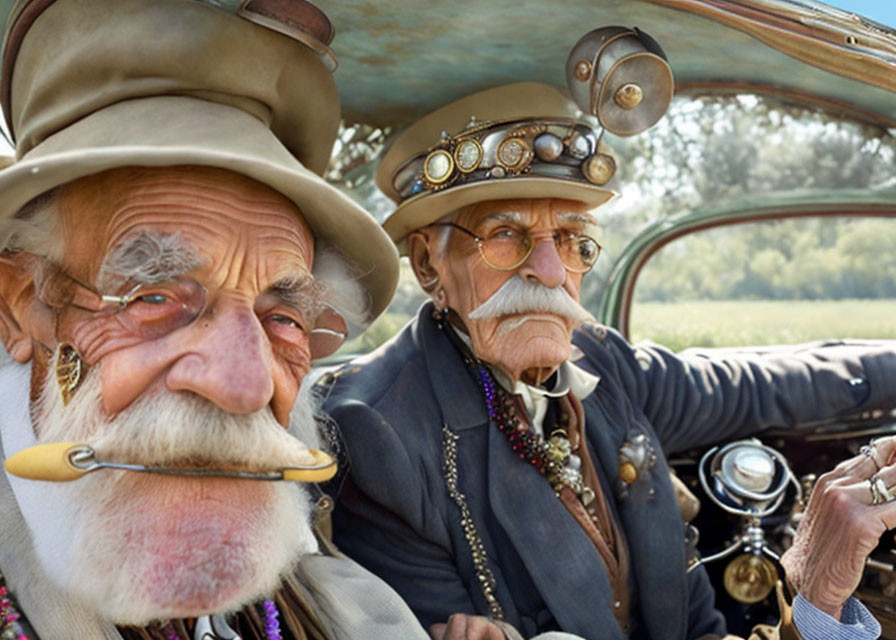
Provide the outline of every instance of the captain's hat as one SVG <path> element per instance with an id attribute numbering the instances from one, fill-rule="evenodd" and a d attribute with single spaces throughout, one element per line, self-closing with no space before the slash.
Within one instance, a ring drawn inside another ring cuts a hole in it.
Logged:
<path id="1" fill-rule="evenodd" d="M 403 251 L 405 236 L 460 208 L 480 201 L 525 198 L 560 198 L 581 201 L 593 209 L 615 196 L 611 183 L 617 163 L 602 139 L 604 129 L 620 135 L 631 135 L 647 129 L 661 117 L 671 100 L 673 87 L 671 71 L 660 46 L 640 30 L 623 27 L 606 27 L 589 32 L 573 47 L 566 64 L 568 92 L 552 85 L 530 82 L 502 86 L 468 95 L 425 116 L 396 137 L 379 165 L 376 178 L 379 189 L 399 205 L 382 226 Z"/>

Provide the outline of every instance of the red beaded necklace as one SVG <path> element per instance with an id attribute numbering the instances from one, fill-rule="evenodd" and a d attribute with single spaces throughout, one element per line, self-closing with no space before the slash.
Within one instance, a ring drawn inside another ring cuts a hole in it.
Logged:
<path id="1" fill-rule="evenodd" d="M 20 621 L 22 617 L 15 605 L 5 583 L 5 578 L 0 573 L 0 637 L 15 640 L 31 640 L 25 632 Z"/>

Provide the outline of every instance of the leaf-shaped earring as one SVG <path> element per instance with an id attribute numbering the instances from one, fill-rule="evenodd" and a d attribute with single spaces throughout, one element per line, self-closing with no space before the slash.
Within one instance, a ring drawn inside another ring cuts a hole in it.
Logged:
<path id="1" fill-rule="evenodd" d="M 58 350 L 55 368 L 58 386 L 64 406 L 69 403 L 74 392 L 80 383 L 84 372 L 83 361 L 74 346 L 67 343 L 62 343 Z"/>

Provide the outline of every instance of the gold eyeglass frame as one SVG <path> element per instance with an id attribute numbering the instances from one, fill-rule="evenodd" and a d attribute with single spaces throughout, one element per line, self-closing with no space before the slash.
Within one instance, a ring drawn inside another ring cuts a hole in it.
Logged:
<path id="1" fill-rule="evenodd" d="M 536 242 L 531 242 L 527 251 L 520 261 L 511 266 L 502 267 L 494 264 L 486 257 L 483 247 L 486 240 L 465 227 L 452 222 L 436 222 L 426 226 L 447 226 L 458 229 L 473 238 L 476 243 L 480 255 L 485 263 L 491 268 L 502 271 L 510 271 L 518 268 L 525 263 L 534 250 Z M 597 248 L 597 255 L 593 263 L 585 269 L 579 269 L 568 266 L 561 256 L 560 259 L 566 269 L 570 272 L 584 274 L 592 270 L 603 249 L 602 245 L 595 239 L 589 235 L 585 234 L 576 234 L 577 237 L 583 237 L 592 241 Z M 531 238 L 527 232 L 527 237 Z"/>

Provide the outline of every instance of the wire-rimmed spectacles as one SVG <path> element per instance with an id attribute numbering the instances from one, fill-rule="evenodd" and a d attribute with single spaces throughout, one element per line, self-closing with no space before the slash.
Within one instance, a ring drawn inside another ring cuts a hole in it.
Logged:
<path id="1" fill-rule="evenodd" d="M 193 278 L 182 276 L 174 277 L 158 283 L 145 283 L 123 287 L 123 292 L 116 295 L 100 293 L 47 260 L 41 259 L 42 282 L 38 289 L 38 297 L 51 307 L 60 308 L 71 305 L 92 313 L 95 320 L 112 319 L 127 333 L 143 340 L 157 339 L 192 323 L 203 314 L 208 305 L 208 290 Z M 276 340 L 272 339 L 273 349 L 289 362 L 302 362 L 307 358 L 306 349 L 312 359 L 325 357 L 339 348 L 347 336 L 347 327 L 342 317 L 325 304 L 313 304 L 304 310 L 292 305 L 266 315 L 262 320 L 295 327 L 307 337 L 307 342 L 291 332 L 278 331 Z"/>
<path id="2" fill-rule="evenodd" d="M 480 255 L 489 267 L 499 270 L 512 270 L 522 265 L 531 254 L 535 246 L 535 241 L 529 230 L 506 226 L 501 226 L 486 237 L 481 237 L 469 229 L 452 222 L 436 222 L 428 226 L 448 226 L 459 230 L 473 238 L 477 245 Z M 553 232 L 553 240 L 560 260 L 568 270 L 577 273 L 586 273 L 592 269 L 602 249 L 601 245 L 590 235 L 569 230 L 558 229 Z"/>

